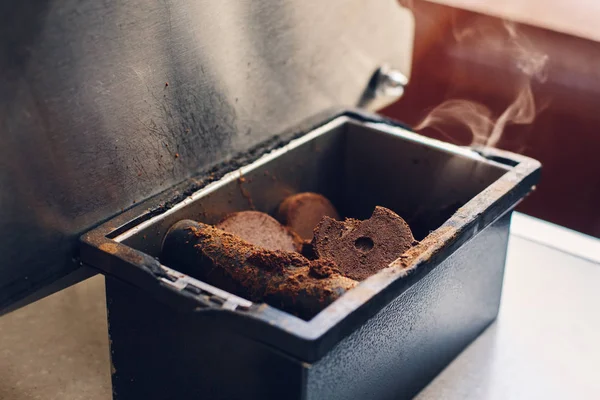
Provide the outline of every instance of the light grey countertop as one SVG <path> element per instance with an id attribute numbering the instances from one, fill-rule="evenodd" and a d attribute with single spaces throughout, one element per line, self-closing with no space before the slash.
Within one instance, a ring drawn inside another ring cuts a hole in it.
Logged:
<path id="1" fill-rule="evenodd" d="M 514 214 L 501 307 L 498 319 L 417 396 L 418 400 L 445 399 L 600 399 L 600 380 L 597 376 L 600 366 L 600 241 L 520 214 Z M 0 318 L 0 399 L 21 400 L 107 400 L 111 399 L 109 356 L 103 278 L 98 276 Z"/>
<path id="2" fill-rule="evenodd" d="M 417 400 L 442 399 L 503 399 L 600 399 L 600 266 L 600 241 L 520 214 L 516 214 L 513 218 L 500 312 L 497 320 L 461 354 L 417 396 Z"/>

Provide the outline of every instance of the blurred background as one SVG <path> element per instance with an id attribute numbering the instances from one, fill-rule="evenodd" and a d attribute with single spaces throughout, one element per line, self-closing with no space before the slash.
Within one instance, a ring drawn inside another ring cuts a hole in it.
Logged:
<path id="1" fill-rule="evenodd" d="M 541 161 L 543 165 L 542 179 L 537 190 L 519 206 L 518 211 L 600 238 L 600 68 L 600 24 L 597 17 L 600 13 L 600 3 L 592 0 L 556 0 L 536 1 L 506 0 L 501 2 L 488 0 L 443 0 L 436 3 L 416 0 L 400 2 L 413 9 L 416 26 L 412 74 L 404 96 L 396 103 L 381 112 L 411 125 L 417 125 L 437 106 L 451 99 L 461 99 L 479 103 L 488 108 L 492 121 L 497 120 L 528 86 L 531 90 L 535 106 L 532 124 L 507 123 L 497 147 L 521 153 Z M 420 133 L 457 144 L 468 145 L 473 142 L 473 133 L 462 124 L 456 123 L 457 116 L 442 123 L 423 128 Z M 534 67 L 544 67 L 539 75 L 523 74 L 523 61 Z M 469 109 L 452 110 L 463 116 L 469 116 Z M 517 23 L 506 25 L 504 19 L 509 19 Z M 545 65 L 536 65 L 542 55 Z M 515 121 L 520 115 L 513 115 Z"/>

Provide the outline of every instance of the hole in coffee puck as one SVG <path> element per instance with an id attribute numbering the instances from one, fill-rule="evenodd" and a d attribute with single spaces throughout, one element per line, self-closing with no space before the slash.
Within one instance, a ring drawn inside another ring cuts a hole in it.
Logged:
<path id="1" fill-rule="evenodd" d="M 371 238 L 367 237 L 359 237 L 354 243 L 355 247 L 359 250 L 363 252 L 367 252 L 371 250 L 373 248 L 374 244 L 373 240 Z"/>

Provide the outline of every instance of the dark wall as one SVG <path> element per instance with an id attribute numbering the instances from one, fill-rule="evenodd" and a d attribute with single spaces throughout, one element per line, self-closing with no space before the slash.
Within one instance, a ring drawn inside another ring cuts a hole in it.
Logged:
<path id="1" fill-rule="evenodd" d="M 600 237 L 600 83 L 600 44 L 571 36 L 529 26 L 517 25 L 519 45 L 535 49 L 548 55 L 545 82 L 532 81 L 532 90 L 536 101 L 537 117 L 531 125 L 508 125 L 497 147 L 525 154 L 541 161 L 544 165 L 542 180 L 537 190 L 518 207 L 520 211 L 594 236 Z M 497 116 L 513 101 L 524 83 L 524 76 L 515 66 L 515 46 L 501 46 L 502 38 L 493 36 L 507 34 L 501 19 L 429 3 L 416 1 L 412 5 L 416 20 L 416 36 L 412 77 L 403 98 L 383 111 L 387 115 L 413 125 L 421 121 L 428 111 L 445 100 L 456 98 L 472 100 L 483 103 Z M 442 132 L 427 127 L 420 133 L 458 144 L 469 145 L 473 135 L 463 127 L 444 124 Z M 469 40 L 461 40 L 465 33 Z"/>

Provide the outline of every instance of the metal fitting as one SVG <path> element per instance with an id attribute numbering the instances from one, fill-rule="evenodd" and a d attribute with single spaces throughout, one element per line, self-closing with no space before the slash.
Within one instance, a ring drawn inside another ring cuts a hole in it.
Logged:
<path id="1" fill-rule="evenodd" d="M 387 65 L 383 65 L 376 71 L 375 82 L 375 92 L 376 96 L 395 97 L 400 97 L 404 92 L 404 87 L 408 84 L 408 79 L 402 72 Z"/>

